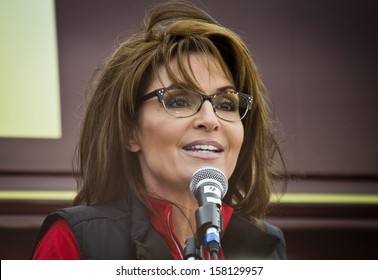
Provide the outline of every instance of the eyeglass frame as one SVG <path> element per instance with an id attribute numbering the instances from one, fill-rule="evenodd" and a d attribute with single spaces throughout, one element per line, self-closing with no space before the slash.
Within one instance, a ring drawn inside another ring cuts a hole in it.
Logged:
<path id="1" fill-rule="evenodd" d="M 235 90 L 228 90 L 223 92 L 219 92 L 209 95 L 204 94 L 195 90 L 190 90 L 199 95 L 200 99 L 200 103 L 196 105 L 199 107 L 191 115 L 187 116 L 179 116 L 173 115 L 166 110 L 168 110 L 165 105 L 163 98 L 164 98 L 164 94 L 170 90 L 175 89 L 181 88 L 173 85 L 172 86 L 160 88 L 157 89 L 140 97 L 138 101 L 140 104 L 156 96 L 161 104 L 162 104 L 166 112 L 170 115 L 179 118 L 185 118 L 190 117 L 194 115 L 199 112 L 202 107 L 203 103 L 208 100 L 211 104 L 216 115 L 221 119 L 229 122 L 233 122 L 235 121 L 228 120 L 222 117 L 218 114 L 216 109 L 213 104 L 212 100 L 218 96 L 230 92 L 232 92 L 243 97 L 247 99 L 247 106 L 246 110 L 244 114 L 240 119 L 241 120 L 246 116 L 248 112 L 252 107 L 253 100 L 253 96 L 248 94 L 239 92 Z M 234 120 L 237 121 L 239 120 Z"/>

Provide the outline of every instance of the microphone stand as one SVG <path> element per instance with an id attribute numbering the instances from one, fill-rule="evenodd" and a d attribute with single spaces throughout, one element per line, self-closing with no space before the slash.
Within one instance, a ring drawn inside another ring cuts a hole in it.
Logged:
<path id="1" fill-rule="evenodd" d="M 199 248 L 196 236 L 187 239 L 185 243 L 184 254 L 184 260 L 201 260 L 200 248 Z"/>
<path id="2" fill-rule="evenodd" d="M 220 212 L 220 209 L 214 204 L 207 204 L 198 208 L 195 213 L 196 217 L 197 227 L 197 231 L 194 237 L 187 239 L 185 244 L 184 253 L 184 259 L 189 260 L 198 260 L 202 259 L 200 253 L 200 246 L 203 245 L 209 252 L 211 256 L 213 256 L 214 260 L 217 260 L 220 247 L 220 234 L 223 229 L 223 217 Z"/>

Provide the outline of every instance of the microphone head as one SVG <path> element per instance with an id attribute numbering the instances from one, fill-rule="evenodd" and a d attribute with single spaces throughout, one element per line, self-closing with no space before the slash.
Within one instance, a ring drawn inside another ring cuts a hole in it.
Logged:
<path id="1" fill-rule="evenodd" d="M 221 192 L 221 199 L 224 199 L 223 198 L 227 192 L 228 188 L 228 182 L 227 178 L 224 173 L 220 170 L 214 167 L 203 167 L 197 170 L 192 176 L 190 183 L 190 189 L 193 195 L 195 196 L 196 191 L 198 188 L 202 183 L 202 181 L 210 180 L 217 183 L 219 185 Z"/>

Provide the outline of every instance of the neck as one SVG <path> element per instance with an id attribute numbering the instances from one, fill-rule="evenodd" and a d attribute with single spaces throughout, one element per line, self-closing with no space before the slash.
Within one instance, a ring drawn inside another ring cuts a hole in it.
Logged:
<path id="1" fill-rule="evenodd" d="M 196 227 L 195 212 L 198 207 L 198 202 L 192 194 L 189 187 L 184 188 L 175 186 L 173 187 L 169 187 L 168 184 L 161 184 L 160 182 L 150 181 L 145 179 L 145 183 L 148 191 L 151 195 L 161 199 L 167 200 L 173 204 L 172 222 L 176 237 L 183 247 L 187 238 L 192 237 L 196 231 Z"/>
<path id="2" fill-rule="evenodd" d="M 175 194 L 175 192 L 166 192 L 150 193 L 155 197 L 166 200 L 173 204 L 172 221 L 175 234 L 183 248 L 184 247 L 186 240 L 194 235 L 196 231 L 196 225 L 195 212 L 198 208 L 198 202 L 194 197 L 189 190 L 185 192 L 182 191 Z"/>
<path id="3" fill-rule="evenodd" d="M 195 203 L 191 203 L 190 205 L 185 206 L 181 205 L 177 205 L 177 206 L 173 208 L 173 220 L 172 218 L 175 233 L 181 244 L 183 248 L 185 243 L 188 238 L 193 237 L 196 231 L 196 227 L 195 212 L 198 207 L 196 200 Z"/>

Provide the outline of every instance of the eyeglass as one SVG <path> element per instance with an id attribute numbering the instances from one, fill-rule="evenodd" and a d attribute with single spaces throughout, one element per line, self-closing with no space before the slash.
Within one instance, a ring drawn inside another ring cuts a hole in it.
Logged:
<path id="1" fill-rule="evenodd" d="M 240 93 L 234 90 L 230 89 L 210 95 L 206 95 L 191 89 L 181 88 L 174 86 L 169 86 L 171 87 L 157 89 L 141 97 L 139 101 L 141 103 L 156 96 L 163 106 L 166 112 L 171 115 L 180 118 L 190 117 L 198 112 L 201 108 L 205 100 L 209 100 L 213 107 L 215 114 L 220 118 L 226 121 L 238 121 L 244 118 L 252 106 L 253 97 L 244 93 Z"/>

